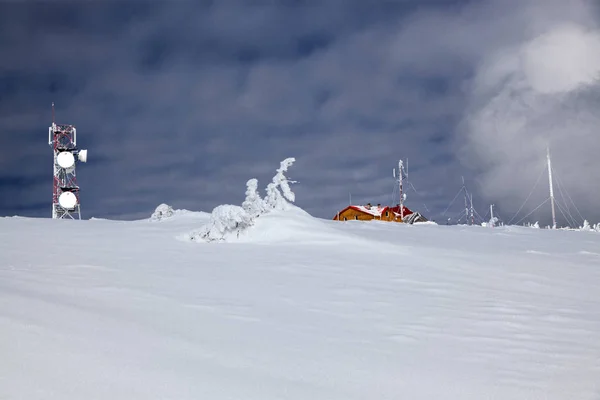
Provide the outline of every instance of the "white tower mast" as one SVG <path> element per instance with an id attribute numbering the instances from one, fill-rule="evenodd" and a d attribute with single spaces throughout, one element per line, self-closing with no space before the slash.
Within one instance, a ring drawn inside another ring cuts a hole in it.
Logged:
<path id="1" fill-rule="evenodd" d="M 465 222 L 467 226 L 469 223 L 469 210 L 467 198 L 468 198 L 468 193 L 466 189 L 465 183 L 464 176 L 462 178 L 463 186 L 462 190 L 464 191 L 464 195 L 465 213 Z"/>
<path id="2" fill-rule="evenodd" d="M 549 147 L 547 147 L 547 165 L 548 169 L 549 185 L 551 203 L 552 217 L 552 223 L 553 221 L 552 229 L 556 229 L 557 225 L 556 223 L 555 204 L 555 200 L 554 196 L 553 187 L 552 170 L 551 163 Z"/>
<path id="3" fill-rule="evenodd" d="M 403 204 L 404 200 L 403 185 L 403 161 L 399 160 L 398 168 L 399 174 L 398 179 L 399 187 L 400 203 L 400 207 L 401 219 L 404 220 L 404 212 L 403 214 L 404 209 Z"/>
<path id="4" fill-rule="evenodd" d="M 399 198 L 399 202 L 401 221 L 404 217 L 404 208 L 403 204 L 405 199 L 406 199 L 406 195 L 403 190 L 403 179 L 405 171 L 403 160 L 399 160 L 398 165 L 398 176 Z M 396 170 L 394 167 L 393 172 L 394 179 L 396 177 Z M 394 194 L 392 197 L 392 202 L 394 202 Z M 407 178 L 409 173 L 406 172 Z"/>
<path id="5" fill-rule="evenodd" d="M 475 224 L 474 223 L 474 212 L 473 203 L 472 194 L 470 194 L 470 210 L 470 215 L 471 225 Z"/>

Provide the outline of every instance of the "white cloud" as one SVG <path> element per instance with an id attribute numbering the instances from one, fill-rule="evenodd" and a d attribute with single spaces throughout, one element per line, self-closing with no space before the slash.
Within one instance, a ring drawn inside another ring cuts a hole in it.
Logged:
<path id="1" fill-rule="evenodd" d="M 565 92 L 569 92 L 596 82 L 600 76 L 600 31 L 585 30 L 584 27 L 573 24 L 566 25 L 557 27 L 525 44 L 522 49 L 522 68 L 525 78 L 533 90 L 539 93 L 546 94 Z"/>
<path id="2" fill-rule="evenodd" d="M 550 145 L 556 160 L 554 167 L 562 178 L 563 188 L 574 195 L 577 204 L 591 215 L 598 216 L 594 205 L 600 194 L 600 186 L 589 179 L 600 167 L 598 130 L 600 119 L 597 112 L 600 70 L 600 30 L 590 22 L 589 16 L 595 11 L 587 2 L 577 2 L 566 4 L 529 1 L 525 10 L 535 28 L 523 30 L 522 38 L 509 45 L 489 48 L 479 64 L 469 92 L 469 108 L 465 114 L 463 135 L 457 137 L 463 159 L 480 172 L 479 179 L 481 192 L 489 201 L 501 201 L 507 209 L 516 209 L 524 200 L 544 166 L 546 145 Z M 531 209 L 548 196 L 547 189 L 542 187 L 535 191 L 534 200 L 525 209 Z M 563 21 L 559 17 L 561 9 L 566 9 Z M 524 24 L 529 21 L 514 18 Z"/>

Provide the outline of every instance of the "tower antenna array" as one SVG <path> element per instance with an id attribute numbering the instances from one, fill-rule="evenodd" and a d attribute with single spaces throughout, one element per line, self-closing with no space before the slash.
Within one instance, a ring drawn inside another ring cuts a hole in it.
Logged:
<path id="1" fill-rule="evenodd" d="M 403 204 L 406 199 L 406 195 L 403 190 L 403 181 L 404 175 L 408 176 L 402 160 L 399 160 L 398 165 L 398 172 L 397 181 L 399 189 L 399 200 L 400 214 L 402 221 L 404 218 L 404 208 Z M 394 167 L 393 171 L 393 175 L 396 179 L 396 170 Z"/>
<path id="2" fill-rule="evenodd" d="M 79 187 L 76 180 L 76 159 L 82 162 L 87 162 L 87 150 L 80 150 L 77 148 L 76 135 L 76 128 L 72 125 L 66 125 L 56 124 L 54 103 L 52 103 L 52 124 L 49 128 L 48 139 L 48 144 L 53 148 L 53 187 L 52 210 L 52 219 L 59 219 L 67 218 L 76 219 L 81 219 L 79 195 Z"/>

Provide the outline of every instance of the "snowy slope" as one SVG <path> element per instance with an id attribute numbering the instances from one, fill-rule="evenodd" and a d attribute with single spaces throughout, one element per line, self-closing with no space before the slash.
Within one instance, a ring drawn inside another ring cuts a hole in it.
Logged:
<path id="1" fill-rule="evenodd" d="M 374 222 L 337 222 L 318 220 L 297 212 L 265 214 L 237 243 L 190 243 L 180 239 L 208 219 L 208 214 L 188 212 L 159 222 L 73 221 L 0 217 L 0 399 L 304 399 L 566 399 L 600 400 L 600 233 L 504 228 L 416 226 Z"/>

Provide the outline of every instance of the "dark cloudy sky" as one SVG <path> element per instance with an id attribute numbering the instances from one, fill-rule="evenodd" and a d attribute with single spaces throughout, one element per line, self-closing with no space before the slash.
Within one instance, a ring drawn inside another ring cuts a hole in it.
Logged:
<path id="1" fill-rule="evenodd" d="M 50 102 L 55 101 L 57 122 L 77 125 L 79 147 L 89 149 L 89 163 L 77 166 L 83 217 L 138 218 L 147 217 L 163 201 L 177 208 L 208 211 L 220 204 L 242 204 L 247 179 L 256 178 L 264 189 L 282 159 L 295 156 L 298 162 L 290 169 L 298 204 L 315 216 L 330 218 L 352 198 L 354 203 L 390 203 L 394 184 L 391 173 L 399 158 L 409 159 L 409 177 L 417 191 L 408 191 L 408 205 L 438 219 L 461 186 L 461 175 L 473 192 L 476 209 L 484 216 L 491 201 L 507 221 L 518 210 L 543 170 L 546 144 L 550 145 L 563 196 L 573 198 L 581 213 L 593 222 L 599 222 L 600 120 L 599 88 L 600 56 L 599 10 L 591 0 L 444 0 L 194 1 L 0 1 L 0 215 L 49 216 L 52 187 L 52 153 L 47 143 L 47 128 L 51 121 Z M 524 215 L 549 196 L 545 176 L 520 215 Z M 548 206 L 531 216 L 547 223 Z M 461 207 L 458 203 L 447 214 L 456 215 Z"/>

